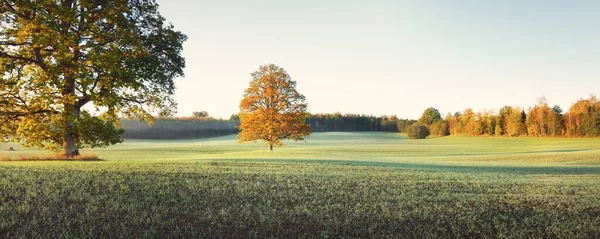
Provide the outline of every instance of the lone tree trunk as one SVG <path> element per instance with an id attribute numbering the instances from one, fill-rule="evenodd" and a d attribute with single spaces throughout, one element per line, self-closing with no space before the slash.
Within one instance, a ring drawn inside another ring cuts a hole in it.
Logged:
<path id="1" fill-rule="evenodd" d="M 79 132 L 77 122 L 81 113 L 81 109 L 86 103 L 90 101 L 89 97 L 77 98 L 74 102 L 66 102 L 63 104 L 64 108 L 64 116 L 63 114 L 64 126 L 63 156 L 69 158 L 75 157 L 80 155 L 78 148 L 79 138 Z M 62 91 L 63 97 L 70 97 L 75 96 L 75 78 L 70 72 L 65 78 L 65 85 Z M 80 54 L 79 49 L 75 47 L 73 55 L 73 59 L 74 61 L 78 59 Z"/>
<path id="2" fill-rule="evenodd" d="M 65 104 L 65 112 L 66 116 L 65 123 L 64 142 L 63 145 L 63 156 L 70 158 L 75 157 L 80 155 L 77 144 L 79 136 L 78 129 L 76 121 L 80 114 L 80 108 L 76 107 L 77 106 Z"/>
<path id="3" fill-rule="evenodd" d="M 269 150 L 272 151 L 273 151 L 273 145 L 271 144 L 269 144 Z"/>

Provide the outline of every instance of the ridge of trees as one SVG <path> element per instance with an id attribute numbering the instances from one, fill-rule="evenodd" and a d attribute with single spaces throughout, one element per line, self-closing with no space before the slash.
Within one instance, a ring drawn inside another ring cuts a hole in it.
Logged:
<path id="1" fill-rule="evenodd" d="M 316 132 L 329 132 L 333 131 L 344 132 L 369 131 L 398 132 L 405 132 L 406 127 L 417 121 L 409 119 L 400 119 L 394 115 L 389 115 L 377 116 L 361 114 L 343 114 L 338 112 L 336 113 L 325 113 L 312 114 L 306 119 L 306 123 L 310 124 L 313 131 Z"/>
<path id="2" fill-rule="evenodd" d="M 139 120 L 131 119 L 121 119 L 120 123 L 125 130 L 123 136 L 125 139 L 192 139 L 216 137 L 239 133 L 236 127 L 240 122 L 233 120 L 216 119 L 209 117 L 204 118 L 192 117 L 162 117 L 156 119 L 151 126 L 146 123 Z"/>
<path id="3" fill-rule="evenodd" d="M 195 116 L 183 117 L 165 117 L 157 118 L 152 126 L 138 120 L 122 119 L 121 124 L 125 131 L 122 137 L 132 139 L 189 139 L 215 137 L 234 134 L 238 133 L 239 116 L 235 114 L 228 119 L 218 119 L 210 117 L 200 118 Z M 312 114 L 306 118 L 306 123 L 311 125 L 312 130 L 316 132 L 331 132 L 335 131 L 342 132 L 375 131 L 392 132 L 405 132 L 405 129 L 417 120 L 399 119 L 395 116 L 381 116 L 333 113 L 334 114 Z"/>
<path id="4" fill-rule="evenodd" d="M 520 107 L 506 106 L 500 109 L 497 113 L 493 111 L 474 112 L 472 109 L 468 108 L 462 112 L 450 113 L 442 120 L 425 122 L 428 108 L 424 113 L 419 122 L 428 125 L 432 135 L 442 136 L 449 135 L 471 135 L 508 136 L 513 137 L 522 136 L 545 137 L 596 137 L 600 136 L 600 101 L 593 95 L 586 99 L 580 99 L 571 106 L 567 112 L 563 113 L 563 110 L 557 105 L 550 107 L 543 97 L 539 99 L 536 105 L 526 110 Z"/>
<path id="5" fill-rule="evenodd" d="M 306 118 L 306 123 L 310 125 L 314 132 L 359 132 L 364 131 L 397 132 L 406 133 L 408 127 L 416 123 L 427 127 L 431 136 L 466 135 L 508 136 L 513 137 L 522 136 L 545 137 L 600 137 L 600 102 L 595 96 L 591 96 L 587 99 L 581 99 L 575 103 L 565 112 L 558 106 L 550 107 L 544 98 L 539 99 L 535 106 L 526 109 L 513 106 L 506 106 L 496 111 L 490 111 L 476 112 L 469 108 L 461 112 L 450 113 L 443 117 L 437 117 L 438 111 L 434 108 L 427 109 L 419 120 L 407 119 L 401 119 L 394 115 L 388 115 L 378 116 L 361 114 L 324 113 L 312 114 Z M 194 116 L 158 118 L 152 127 L 136 120 L 120 120 L 125 130 L 124 138 L 147 139 L 187 139 L 213 137 L 228 135 L 238 133 L 239 116 L 235 114 L 228 119 L 217 119 L 210 117 L 199 118 Z"/>

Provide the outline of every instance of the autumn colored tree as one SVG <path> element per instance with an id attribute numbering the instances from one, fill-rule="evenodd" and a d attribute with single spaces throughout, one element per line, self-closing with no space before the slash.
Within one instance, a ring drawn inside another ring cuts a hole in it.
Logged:
<path id="1" fill-rule="evenodd" d="M 251 74 L 252 80 L 249 87 L 245 90 L 244 97 L 240 104 L 240 121 L 238 138 L 240 142 L 250 141 L 265 140 L 271 152 L 274 146 L 282 145 L 281 141 L 287 139 L 298 140 L 302 140 L 312 132 L 309 124 L 305 124 L 305 119 L 308 115 L 304 96 L 296 91 L 296 82 L 291 79 L 284 69 L 273 64 L 259 66 L 259 69 Z"/>
<path id="2" fill-rule="evenodd" d="M 600 136 L 600 101 L 595 96 L 591 96 L 587 99 L 582 99 L 573 104 L 565 116 L 566 134 L 569 136 L 579 137 L 584 136 Z"/>
<path id="3" fill-rule="evenodd" d="M 183 42 L 187 37 L 173 28 L 158 12 L 158 4 L 153 0 L 139 0 L 131 1 L 121 0 L 107 1 L 75 0 L 23 1 L 8 0 L 0 2 L 0 94 L 0 134 L 9 134 L 27 146 L 36 146 L 59 150 L 66 156 L 77 156 L 82 146 L 106 146 L 120 142 L 122 131 L 118 126 L 118 117 L 137 118 L 148 121 L 152 120 L 151 113 L 170 114 L 177 108 L 172 96 L 175 90 L 173 79 L 182 75 L 185 62 L 181 54 Z M 94 116 L 82 108 L 89 103 L 105 110 L 102 115 Z"/>
<path id="4" fill-rule="evenodd" d="M 461 115 L 459 123 L 461 124 L 463 130 L 462 134 L 473 135 L 480 135 L 481 129 L 481 125 L 479 119 L 477 115 L 472 109 L 468 108 L 464 110 L 464 111 Z"/>
<path id="5" fill-rule="evenodd" d="M 447 122 L 442 120 L 443 121 L 438 121 L 428 126 L 430 134 L 430 135 L 439 136 L 446 136 L 450 134 Z"/>
<path id="6" fill-rule="evenodd" d="M 512 107 L 510 114 L 508 115 L 507 122 L 506 135 L 510 136 L 515 137 L 527 134 L 527 130 L 525 122 L 526 122 L 526 115 L 524 111 L 520 108 L 518 107 Z"/>
<path id="7" fill-rule="evenodd" d="M 447 123 L 449 134 L 460 134 L 460 131 L 462 131 L 462 129 L 460 125 L 459 126 L 459 121 L 461 113 L 459 112 L 457 112 L 453 114 L 449 113 L 446 115 L 445 120 Z"/>
<path id="8" fill-rule="evenodd" d="M 541 97 L 536 105 L 530 109 L 527 115 L 526 119 L 527 131 L 529 136 L 535 136 L 539 137 L 550 136 L 561 136 L 563 132 L 563 121 L 561 113 L 563 111 L 557 106 L 550 108 L 548 105 L 545 98 Z"/>
<path id="9" fill-rule="evenodd" d="M 494 136 L 502 136 L 503 134 L 503 126 L 502 128 L 503 123 L 500 116 L 496 116 L 494 126 L 495 124 L 494 132 Z"/>

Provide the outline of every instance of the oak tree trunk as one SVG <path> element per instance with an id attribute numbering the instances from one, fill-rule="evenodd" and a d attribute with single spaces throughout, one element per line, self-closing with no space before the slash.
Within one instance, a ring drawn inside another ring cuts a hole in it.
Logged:
<path id="1" fill-rule="evenodd" d="M 65 127 L 63 149 L 63 156 L 70 158 L 75 157 L 80 155 L 77 144 L 79 136 L 78 132 L 78 128 L 76 124 L 76 120 L 80 114 L 80 109 L 75 106 L 65 104 L 65 113 L 67 116 L 65 120 Z"/>

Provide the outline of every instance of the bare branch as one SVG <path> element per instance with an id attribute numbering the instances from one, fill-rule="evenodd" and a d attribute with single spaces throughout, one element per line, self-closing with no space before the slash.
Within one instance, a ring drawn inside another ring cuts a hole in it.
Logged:
<path id="1" fill-rule="evenodd" d="M 24 42 L 20 43 L 7 41 L 0 41 L 0 45 L 11 46 L 17 46 L 30 45 L 33 43 L 29 42 Z"/>
<path id="2" fill-rule="evenodd" d="M 9 119 L 17 119 L 21 117 L 33 115 L 42 114 L 57 114 L 60 112 L 53 110 L 45 109 L 43 110 L 38 110 L 25 112 L 19 111 L 4 111 L 0 110 L 0 115 Z"/>
<path id="3" fill-rule="evenodd" d="M 42 56 L 40 51 L 42 50 L 39 48 L 34 48 L 34 52 L 36 56 L 37 61 L 36 62 L 43 70 L 47 70 L 47 68 L 45 64 Z"/>
<path id="4" fill-rule="evenodd" d="M 11 55 L 7 53 L 3 52 L 0 52 L 0 58 L 7 58 L 11 59 L 24 61 L 37 64 L 38 62 L 34 59 L 32 59 L 24 57 Z"/>

